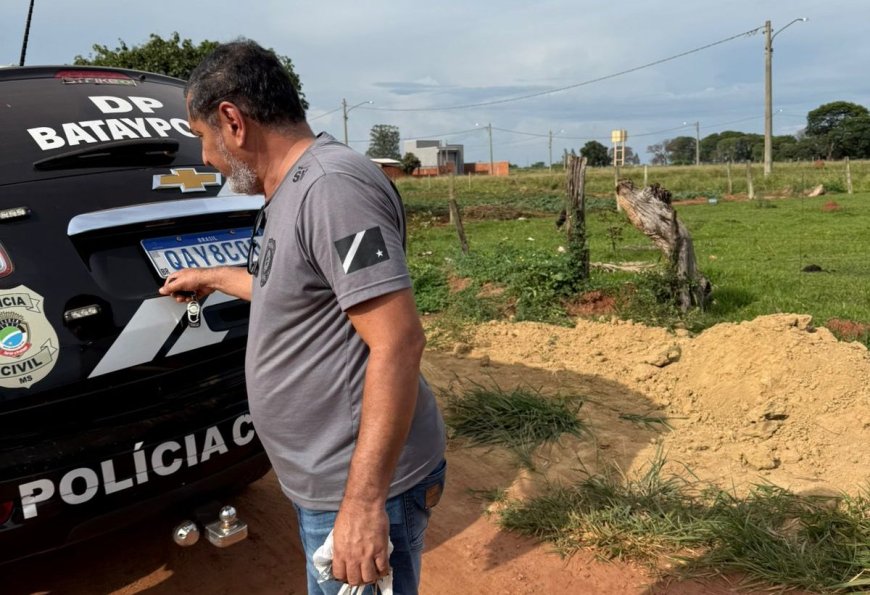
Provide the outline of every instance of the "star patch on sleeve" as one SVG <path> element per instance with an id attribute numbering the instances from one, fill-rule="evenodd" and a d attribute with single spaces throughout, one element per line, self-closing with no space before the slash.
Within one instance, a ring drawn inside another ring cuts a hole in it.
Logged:
<path id="1" fill-rule="evenodd" d="M 390 259 L 380 226 L 376 226 L 338 240 L 334 244 L 341 260 L 343 271 L 348 274 Z"/>

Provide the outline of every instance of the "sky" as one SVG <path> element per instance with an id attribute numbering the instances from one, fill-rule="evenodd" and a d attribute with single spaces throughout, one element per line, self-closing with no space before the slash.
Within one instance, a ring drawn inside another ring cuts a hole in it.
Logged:
<path id="1" fill-rule="evenodd" d="M 465 145 L 465 162 L 489 161 L 489 128 L 491 124 L 493 159 L 525 166 L 550 159 L 550 137 L 553 160 L 593 139 L 609 146 L 612 129 L 626 129 L 629 145 L 647 162 L 646 146 L 677 136 L 694 136 L 697 121 L 701 137 L 725 130 L 763 133 L 764 111 L 764 22 L 770 19 L 773 29 L 773 134 L 794 134 L 805 126 L 807 112 L 827 102 L 843 100 L 870 106 L 870 34 L 870 0 L 698 0 L 591 2 L 580 0 L 440 0 L 433 2 L 334 0 L 237 0 L 120 2 L 116 0 L 36 0 L 26 55 L 26 64 L 66 64 L 100 44 L 115 48 L 120 39 L 132 46 L 146 42 L 151 32 L 167 37 L 174 31 L 194 41 L 250 38 L 292 60 L 310 107 L 308 114 L 312 127 L 344 139 L 342 101 L 347 100 L 349 144 L 364 153 L 373 124 L 397 125 L 402 139 L 424 138 Z M 0 0 L 0 64 L 19 63 L 29 0 Z M 785 26 L 801 16 L 810 20 Z"/>

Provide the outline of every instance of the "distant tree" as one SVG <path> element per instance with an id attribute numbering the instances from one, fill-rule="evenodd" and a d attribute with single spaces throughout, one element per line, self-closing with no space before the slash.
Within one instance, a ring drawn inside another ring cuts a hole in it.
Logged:
<path id="1" fill-rule="evenodd" d="M 826 158 L 831 159 L 841 158 L 860 145 L 855 135 L 864 127 L 860 122 L 861 117 L 867 117 L 870 113 L 866 107 L 853 103 L 842 101 L 838 101 L 822 105 L 808 113 L 807 120 L 806 135 L 823 142 L 826 149 Z M 850 120 L 859 119 L 859 123 L 850 125 Z M 844 126 L 849 131 L 844 130 Z"/>
<path id="2" fill-rule="evenodd" d="M 842 123 L 852 117 L 868 115 L 868 109 L 860 105 L 843 101 L 838 101 L 823 105 L 809 112 L 807 116 L 807 121 L 806 134 L 809 136 L 822 136 L 827 134 L 836 128 Z"/>
<path id="3" fill-rule="evenodd" d="M 402 169 L 406 174 L 411 175 L 416 169 L 420 167 L 421 163 L 420 159 L 412 152 L 408 152 L 401 158 L 402 165 Z"/>
<path id="4" fill-rule="evenodd" d="M 532 163 L 529 168 L 535 169 L 539 169 L 546 168 L 547 164 L 543 161 L 539 161 Z"/>
<path id="5" fill-rule="evenodd" d="M 700 160 L 706 163 L 715 162 L 716 160 L 715 150 L 717 144 L 721 138 L 722 133 L 712 133 L 702 138 L 700 142 Z"/>
<path id="6" fill-rule="evenodd" d="M 773 160 L 778 161 L 789 160 L 790 158 L 785 156 L 788 154 L 793 152 L 793 146 L 797 144 L 797 138 L 793 135 L 776 135 L 772 137 L 772 146 Z M 763 137 L 761 137 L 761 145 L 763 148 Z"/>
<path id="7" fill-rule="evenodd" d="M 192 71 L 204 57 L 219 45 L 217 41 L 204 40 L 196 45 L 189 39 L 182 40 L 178 32 L 174 32 L 167 40 L 156 34 L 150 34 L 148 42 L 138 46 L 128 46 L 124 41 L 119 39 L 119 46 L 114 49 L 98 44 L 92 45 L 93 53 L 85 57 L 78 55 L 74 58 L 74 64 L 81 65 L 120 67 L 162 74 L 186 80 Z M 308 104 L 302 91 L 302 84 L 294 70 L 292 62 L 289 57 L 275 54 L 286 70 L 299 95 L 303 108 L 308 109 Z"/>
<path id="8" fill-rule="evenodd" d="M 803 136 L 798 136 L 793 143 L 783 144 L 775 154 L 779 160 L 798 161 L 814 161 L 824 156 L 825 148 L 816 138 Z"/>
<path id="9" fill-rule="evenodd" d="M 864 159 L 870 157 L 870 115 L 865 114 L 848 118 L 828 134 L 829 143 L 833 147 L 832 154 L 835 159 L 846 157 Z"/>
<path id="10" fill-rule="evenodd" d="M 746 136 L 746 133 L 738 131 L 728 130 L 718 133 L 713 133 L 701 139 L 700 146 L 700 160 L 703 162 L 723 162 L 728 161 L 729 157 L 721 155 L 717 151 L 717 147 L 720 141 L 730 138 L 738 138 Z"/>
<path id="11" fill-rule="evenodd" d="M 687 165 L 695 163 L 696 139 L 689 136 L 680 136 L 673 139 L 667 140 L 663 144 L 668 156 L 668 162 L 674 165 Z"/>
<path id="12" fill-rule="evenodd" d="M 393 125 L 381 124 L 375 124 L 370 131 L 370 145 L 365 154 L 372 158 L 390 158 L 400 160 L 401 158 L 399 147 L 400 139 L 399 128 Z"/>
<path id="13" fill-rule="evenodd" d="M 738 136 L 729 136 L 722 139 L 717 143 L 715 154 L 717 162 L 743 162 L 752 159 L 752 146 L 745 134 Z"/>
<path id="14" fill-rule="evenodd" d="M 647 147 L 647 152 L 653 155 L 651 162 L 652 165 L 668 165 L 668 154 L 665 148 L 665 143 L 657 143 L 659 144 L 654 144 Z"/>
<path id="15" fill-rule="evenodd" d="M 586 143 L 580 150 L 580 155 L 587 158 L 587 164 L 590 166 L 605 166 L 609 164 L 608 151 L 604 145 L 597 141 L 591 140 Z"/>

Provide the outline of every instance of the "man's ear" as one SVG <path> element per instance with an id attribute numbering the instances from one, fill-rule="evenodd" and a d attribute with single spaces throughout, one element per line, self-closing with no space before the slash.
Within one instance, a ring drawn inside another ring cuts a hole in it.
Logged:
<path id="1" fill-rule="evenodd" d="M 228 101 L 224 101 L 219 104 L 218 109 L 219 120 L 221 131 L 227 139 L 232 139 L 235 143 L 237 147 L 243 146 L 245 141 L 247 131 L 246 118 L 236 104 Z"/>

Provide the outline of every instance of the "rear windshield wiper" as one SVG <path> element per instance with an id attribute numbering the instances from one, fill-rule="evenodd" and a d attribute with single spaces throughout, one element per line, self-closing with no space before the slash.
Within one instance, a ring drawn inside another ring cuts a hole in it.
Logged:
<path id="1" fill-rule="evenodd" d="M 69 151 L 54 155 L 34 162 L 33 167 L 38 170 L 45 170 L 90 167 L 128 166 L 143 166 L 164 165 L 172 162 L 179 148 L 179 142 L 174 139 L 131 139 L 104 143 L 98 145 Z"/>

